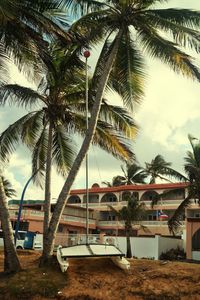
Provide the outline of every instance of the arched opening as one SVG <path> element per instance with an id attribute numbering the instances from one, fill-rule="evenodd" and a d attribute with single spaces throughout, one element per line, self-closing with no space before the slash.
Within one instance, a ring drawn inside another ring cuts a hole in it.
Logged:
<path id="1" fill-rule="evenodd" d="M 139 193 L 137 192 L 133 192 L 131 193 L 130 191 L 126 191 L 122 193 L 122 201 L 127 201 L 131 199 L 132 201 L 139 200 Z"/>
<path id="2" fill-rule="evenodd" d="M 150 201 L 158 199 L 159 194 L 157 192 L 153 191 L 148 191 L 144 193 L 141 197 L 140 201 Z"/>
<path id="3" fill-rule="evenodd" d="M 194 234 L 192 238 L 192 251 L 200 251 L 200 227 Z"/>
<path id="4" fill-rule="evenodd" d="M 89 203 L 98 203 L 99 201 L 99 195 L 97 194 L 89 194 Z M 83 198 L 83 203 L 86 203 L 86 195 L 84 195 Z"/>
<path id="5" fill-rule="evenodd" d="M 169 194 L 168 192 L 167 194 L 162 196 L 162 199 L 165 200 L 181 200 L 185 199 L 185 189 L 182 188 L 180 189 L 171 190 Z"/>
<path id="6" fill-rule="evenodd" d="M 122 195 L 122 201 L 128 201 L 131 197 L 131 192 L 129 191 L 125 191 L 127 192 L 123 192 Z"/>
<path id="7" fill-rule="evenodd" d="M 81 199 L 76 195 L 72 195 L 74 196 L 70 196 L 67 201 L 68 204 L 74 204 L 81 203 Z"/>
<path id="8" fill-rule="evenodd" d="M 117 202 L 117 198 L 115 194 L 111 193 L 108 193 L 106 194 L 102 197 L 101 202 Z"/>

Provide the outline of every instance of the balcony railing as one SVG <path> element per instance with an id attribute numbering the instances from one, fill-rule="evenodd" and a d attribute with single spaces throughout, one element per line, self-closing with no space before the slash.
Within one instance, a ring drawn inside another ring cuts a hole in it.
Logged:
<path id="1" fill-rule="evenodd" d="M 127 201 L 118 201 L 114 202 L 110 201 L 111 202 L 100 202 L 88 203 L 88 205 L 90 208 L 106 206 L 112 205 L 113 206 L 125 206 L 127 205 Z M 167 200 L 159 201 L 155 207 L 158 206 L 179 206 L 182 201 L 183 200 L 179 200 L 175 199 L 177 200 Z M 86 207 L 86 203 L 68 203 L 68 205 L 71 205 L 81 207 Z M 150 200 L 146 200 L 144 201 L 143 202 L 147 205 L 145 206 L 150 207 L 152 202 Z"/>
<path id="2" fill-rule="evenodd" d="M 84 224 L 86 223 L 86 221 L 85 217 L 69 216 L 67 216 L 65 215 L 61 217 L 61 220 L 68 222 L 72 221 L 73 222 L 78 222 Z M 89 224 L 94 225 L 96 224 L 96 220 L 92 219 L 89 219 Z"/>
<path id="3" fill-rule="evenodd" d="M 124 227 L 124 221 L 115 221 L 102 220 L 98 221 L 97 225 L 99 226 L 103 226 Z M 156 226 L 160 227 L 164 226 L 168 226 L 168 222 L 166 221 L 142 221 L 139 223 L 134 225 L 141 225 L 139 224 L 146 226 Z M 185 224 L 185 223 L 183 220 L 181 226 L 184 226 Z"/>

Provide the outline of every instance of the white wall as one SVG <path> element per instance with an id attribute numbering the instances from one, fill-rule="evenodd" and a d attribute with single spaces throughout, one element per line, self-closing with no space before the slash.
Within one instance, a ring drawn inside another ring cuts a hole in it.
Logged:
<path id="1" fill-rule="evenodd" d="M 132 255 L 138 258 L 152 258 L 158 260 L 162 252 L 165 252 L 173 248 L 175 249 L 179 246 L 181 248 L 183 248 L 183 241 L 182 239 L 178 239 L 156 235 L 155 237 L 131 237 L 131 241 Z M 122 253 L 126 254 L 126 237 L 117 237 L 105 236 L 104 238 L 104 242 L 107 242 L 116 246 L 122 251 Z"/>
<path id="2" fill-rule="evenodd" d="M 183 241 L 182 239 L 178 239 L 167 237 L 165 237 L 159 236 L 158 252 L 158 256 L 159 258 L 162 252 L 165 252 L 171 249 L 176 249 L 178 247 L 182 249 L 183 249 Z"/>
<path id="3" fill-rule="evenodd" d="M 149 238 L 143 237 L 132 237 L 131 240 L 132 255 L 138 258 L 155 258 L 156 248 L 155 238 L 153 237 L 147 237 Z"/>
<path id="4" fill-rule="evenodd" d="M 192 251 L 192 258 L 193 260 L 197 260 L 200 261 L 200 251 Z"/>

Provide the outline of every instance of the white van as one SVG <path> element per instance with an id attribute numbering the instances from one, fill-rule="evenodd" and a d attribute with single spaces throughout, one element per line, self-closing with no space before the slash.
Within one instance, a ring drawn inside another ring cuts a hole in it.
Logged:
<path id="1" fill-rule="evenodd" d="M 25 231 L 18 231 L 18 233 L 16 243 L 16 249 L 24 249 L 24 242 L 26 235 L 27 232 Z M 2 229 L 0 229 L 0 247 L 4 247 L 3 234 Z M 13 231 L 13 235 L 15 232 L 16 231 Z"/>

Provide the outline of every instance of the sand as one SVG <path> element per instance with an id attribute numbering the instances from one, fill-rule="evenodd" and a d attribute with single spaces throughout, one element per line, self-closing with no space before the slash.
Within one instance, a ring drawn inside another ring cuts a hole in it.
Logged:
<path id="1" fill-rule="evenodd" d="M 23 288 L 26 293 L 26 283 L 28 288 L 33 285 L 36 279 L 39 283 L 46 278 L 47 282 L 48 286 L 52 284 L 56 287 L 56 292 L 55 290 L 46 297 L 47 290 L 43 295 L 43 290 L 38 288 L 39 296 L 36 291 L 30 295 L 30 299 L 39 300 L 47 299 L 74 300 L 128 300 L 132 299 L 139 300 L 143 299 L 148 300 L 163 300 L 168 299 L 177 300 L 179 299 L 184 300 L 188 299 L 193 300 L 200 299 L 200 265 L 188 263 L 179 262 L 144 260 L 140 260 L 134 259 L 130 260 L 131 264 L 131 269 L 128 273 L 117 268 L 109 258 L 71 259 L 69 268 L 66 274 L 62 274 L 57 265 L 52 269 L 45 271 L 37 268 L 39 253 L 35 252 L 20 252 L 20 260 L 25 271 L 18 275 L 19 282 L 24 282 Z M 0 280 L 0 290 L 2 286 L 7 298 L 0 298 L 1 299 L 8 299 L 7 297 L 12 297 L 9 299 L 28 299 L 22 297 L 24 293 L 18 294 L 16 298 L 9 294 L 9 289 L 5 289 L 6 283 L 8 286 L 8 280 Z M 2 271 L 3 265 L 3 255 L 0 253 L 0 271 Z M 31 283 L 27 282 L 31 277 Z M 33 287 L 30 289 L 33 291 Z"/>

